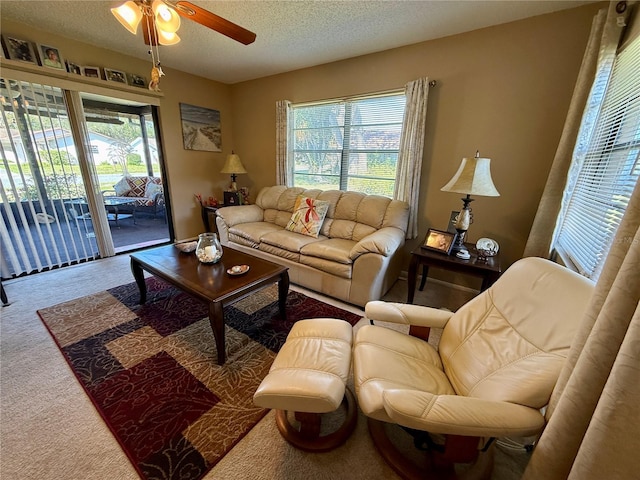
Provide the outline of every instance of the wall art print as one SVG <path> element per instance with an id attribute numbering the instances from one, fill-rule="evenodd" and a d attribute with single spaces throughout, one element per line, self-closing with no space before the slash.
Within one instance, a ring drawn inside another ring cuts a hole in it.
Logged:
<path id="1" fill-rule="evenodd" d="M 184 149 L 189 150 L 194 150 L 218 152 L 222 152 L 221 132 L 220 111 L 186 104 L 180 102 L 180 108 Z"/>

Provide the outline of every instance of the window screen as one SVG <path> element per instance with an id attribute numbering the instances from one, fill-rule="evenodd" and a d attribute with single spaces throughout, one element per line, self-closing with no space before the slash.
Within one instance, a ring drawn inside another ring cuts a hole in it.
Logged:
<path id="1" fill-rule="evenodd" d="M 364 97 L 340 101 L 292 106 L 291 134 L 294 165 L 294 186 L 306 188 L 349 190 L 393 197 L 400 140 L 405 104 L 405 93 Z"/>

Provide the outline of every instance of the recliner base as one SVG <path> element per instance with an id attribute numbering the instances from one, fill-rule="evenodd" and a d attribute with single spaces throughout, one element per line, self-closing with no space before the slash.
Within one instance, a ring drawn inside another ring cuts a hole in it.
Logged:
<path id="1" fill-rule="evenodd" d="M 390 440 L 385 430 L 385 423 L 368 417 L 368 425 L 371 437 L 377 449 L 386 462 L 403 478 L 407 480 L 486 480 L 490 479 L 493 466 L 493 460 L 494 452 L 492 444 L 486 452 L 477 451 L 474 462 L 470 465 L 464 465 L 464 471 L 456 472 L 455 463 L 450 459 L 455 458 L 455 453 L 445 448 L 445 452 L 425 451 L 425 466 L 419 466 L 404 455 Z M 469 459 L 467 451 L 461 458 Z M 473 437 L 458 437 L 460 439 L 471 438 Z"/>

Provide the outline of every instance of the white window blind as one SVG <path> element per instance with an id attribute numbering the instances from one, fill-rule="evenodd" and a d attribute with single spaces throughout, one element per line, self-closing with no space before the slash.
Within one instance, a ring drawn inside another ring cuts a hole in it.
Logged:
<path id="1" fill-rule="evenodd" d="M 404 93 L 355 98 L 347 100 L 314 104 L 294 105 L 292 109 L 291 135 L 294 164 L 294 185 L 305 188 L 350 190 L 393 197 L 401 131 L 406 100 Z"/>
<path id="2" fill-rule="evenodd" d="M 593 99 L 602 104 L 596 111 L 597 116 L 590 127 L 583 126 L 576 150 L 555 235 L 554 247 L 563 260 L 570 263 L 582 274 L 593 279 L 597 279 L 614 237 L 623 216 L 640 173 L 640 38 L 636 38 L 629 46 L 616 57 L 611 75 L 595 85 Z"/>

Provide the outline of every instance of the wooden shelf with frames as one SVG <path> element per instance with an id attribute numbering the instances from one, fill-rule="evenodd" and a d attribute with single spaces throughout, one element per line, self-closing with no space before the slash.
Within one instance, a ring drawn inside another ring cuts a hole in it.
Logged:
<path id="1" fill-rule="evenodd" d="M 2 72 L 2 76 L 11 78 L 11 71 L 20 72 L 53 78 L 59 79 L 82 85 L 90 85 L 94 87 L 105 88 L 110 90 L 130 93 L 158 99 L 164 96 L 163 92 L 157 92 L 144 88 L 106 80 L 99 78 L 86 77 L 78 74 L 70 73 L 65 70 L 58 70 L 37 65 L 31 63 L 7 59 L 2 57 L 0 60 L 0 69 Z"/>

